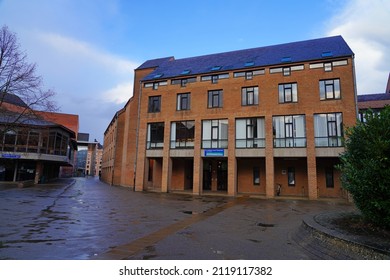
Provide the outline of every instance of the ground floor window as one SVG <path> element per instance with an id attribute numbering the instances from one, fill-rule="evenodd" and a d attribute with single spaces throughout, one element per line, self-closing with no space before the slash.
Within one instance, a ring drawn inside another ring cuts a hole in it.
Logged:
<path id="1" fill-rule="evenodd" d="M 256 185 L 260 185 L 260 168 L 258 167 L 253 167 L 253 184 Z"/>
<path id="2" fill-rule="evenodd" d="M 288 167 L 288 185 L 291 186 L 295 186 L 295 168 L 293 167 Z"/>
<path id="3" fill-rule="evenodd" d="M 334 188 L 334 172 L 333 167 L 329 167 L 325 169 L 326 185 L 327 188 Z"/>

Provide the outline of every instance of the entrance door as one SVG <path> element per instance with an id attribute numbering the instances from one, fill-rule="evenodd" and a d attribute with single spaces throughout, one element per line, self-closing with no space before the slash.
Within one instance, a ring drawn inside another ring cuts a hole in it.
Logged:
<path id="1" fill-rule="evenodd" d="M 211 190 L 212 182 L 212 161 L 208 160 L 204 160 L 203 167 L 203 190 Z"/>
<path id="2" fill-rule="evenodd" d="M 217 189 L 220 191 L 227 191 L 227 161 L 225 160 L 218 160 L 217 163 Z"/>
<path id="3" fill-rule="evenodd" d="M 203 166 L 203 190 L 220 191 L 227 191 L 227 159 L 204 159 Z"/>

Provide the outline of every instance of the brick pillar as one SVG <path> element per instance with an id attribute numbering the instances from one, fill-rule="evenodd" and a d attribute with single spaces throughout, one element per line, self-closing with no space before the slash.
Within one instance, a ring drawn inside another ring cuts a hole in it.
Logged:
<path id="1" fill-rule="evenodd" d="M 228 152 L 228 185 L 228 195 L 231 196 L 236 196 L 237 194 L 237 163 L 235 155 L 235 141 L 229 141 L 228 148 L 227 152 Z M 233 117 L 229 119 L 228 130 L 229 131 L 228 135 L 228 139 L 236 139 L 235 132 L 235 120 L 234 115 Z"/>
<path id="2" fill-rule="evenodd" d="M 307 148 L 307 164 L 308 186 L 308 195 L 309 199 L 318 199 L 318 187 L 317 177 L 316 154 L 315 144 L 314 129 L 314 117 L 311 115 L 306 115 Z"/>
<path id="3" fill-rule="evenodd" d="M 172 173 L 172 160 L 169 156 L 169 155 L 166 156 L 164 152 L 164 156 L 162 166 L 162 175 L 161 192 L 168 192 L 170 185 Z"/>
<path id="4" fill-rule="evenodd" d="M 266 167 L 265 165 L 266 175 L 266 197 L 269 198 L 273 198 L 275 195 L 275 187 L 274 160 L 273 137 L 273 131 L 272 116 L 266 116 L 265 121 L 266 138 L 265 157 L 265 161 Z"/>
<path id="5" fill-rule="evenodd" d="M 202 130 L 201 121 L 196 119 L 195 124 L 195 134 L 194 147 L 193 178 L 193 194 L 196 195 L 201 195 L 202 193 L 203 170 L 203 161 L 201 155 L 201 128 Z"/>
<path id="6" fill-rule="evenodd" d="M 36 168 L 34 182 L 36 184 L 38 184 L 41 177 L 43 173 L 43 163 L 39 161 L 36 164 Z"/>
<path id="7" fill-rule="evenodd" d="M 170 141 L 171 125 L 169 121 L 166 121 L 164 125 L 164 147 L 163 152 L 162 173 L 161 192 L 168 192 L 170 185 L 172 173 L 172 160 L 170 157 Z"/>

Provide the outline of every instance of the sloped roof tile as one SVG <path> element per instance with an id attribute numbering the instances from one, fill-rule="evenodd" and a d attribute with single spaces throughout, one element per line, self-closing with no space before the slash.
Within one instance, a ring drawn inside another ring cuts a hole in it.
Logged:
<path id="1" fill-rule="evenodd" d="M 288 57 L 289 59 L 288 63 L 293 63 L 324 59 L 324 53 L 326 53 L 326 58 L 332 57 L 332 58 L 352 56 L 355 55 L 341 36 L 330 37 L 289 43 L 235 51 L 207 55 L 180 59 L 173 58 L 162 60 L 149 60 L 139 67 L 145 67 L 145 65 L 156 64 L 160 62 L 155 71 L 143 78 L 143 81 L 147 81 L 164 78 L 171 78 L 183 75 L 183 70 L 191 70 L 191 75 L 211 73 L 215 71 L 211 69 L 216 66 L 221 66 L 219 71 L 227 71 L 247 68 L 246 63 L 253 62 L 250 67 L 261 67 L 282 64 L 284 59 Z"/>

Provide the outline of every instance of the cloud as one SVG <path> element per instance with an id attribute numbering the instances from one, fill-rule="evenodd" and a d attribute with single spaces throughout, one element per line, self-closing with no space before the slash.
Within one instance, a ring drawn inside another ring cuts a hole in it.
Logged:
<path id="1" fill-rule="evenodd" d="M 124 83 L 116 85 L 115 87 L 103 92 L 102 96 L 103 100 L 113 103 L 118 104 L 122 104 L 128 101 L 131 96 L 132 96 L 133 88 L 133 83 L 131 82 L 127 82 L 129 83 Z"/>
<path id="2" fill-rule="evenodd" d="M 90 61 L 91 62 L 99 64 L 103 66 L 108 67 L 108 69 L 113 70 L 117 73 L 122 74 L 132 74 L 133 69 L 139 65 L 137 63 L 133 62 L 120 58 L 108 53 L 106 53 L 95 48 L 91 45 L 85 42 L 79 41 L 72 38 L 66 37 L 59 34 L 51 33 L 40 33 L 39 35 L 42 41 L 48 44 L 59 52 L 64 54 L 82 57 Z"/>
<path id="3" fill-rule="evenodd" d="M 358 94 L 373 93 L 383 93 L 385 89 L 390 69 L 390 34 L 389 22 L 390 8 L 390 1 L 384 0 L 373 0 L 369 1 L 363 0 L 349 0 L 341 12 L 334 16 L 329 23 L 330 27 L 327 36 L 336 35 L 342 35 L 349 45 L 355 54 L 355 59 Z"/>

